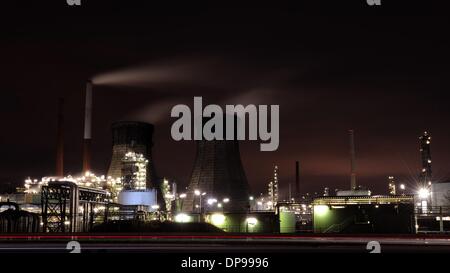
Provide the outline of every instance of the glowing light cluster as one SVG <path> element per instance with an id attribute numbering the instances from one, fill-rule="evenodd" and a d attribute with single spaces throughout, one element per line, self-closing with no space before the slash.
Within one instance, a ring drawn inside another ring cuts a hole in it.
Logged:
<path id="1" fill-rule="evenodd" d="M 273 179 L 271 180 L 270 181 L 268 185 L 268 194 L 269 202 L 266 204 L 269 206 L 268 210 L 272 210 L 275 208 L 274 207 L 278 201 L 278 166 L 275 166 L 274 169 L 273 175 Z"/>
<path id="2" fill-rule="evenodd" d="M 421 188 L 418 192 L 419 197 L 422 199 L 427 199 L 430 194 L 429 190 L 425 188 Z"/>
<path id="3" fill-rule="evenodd" d="M 191 220 L 191 216 L 188 215 L 183 213 L 182 213 L 175 215 L 175 222 L 184 223 L 190 222 L 192 219 Z"/>
<path id="4" fill-rule="evenodd" d="M 83 175 L 79 176 L 74 176 L 70 175 L 63 177 L 44 177 L 39 180 L 35 179 L 27 178 L 24 183 L 25 193 L 34 194 L 40 194 L 42 186 L 47 186 L 50 182 L 65 181 L 72 182 L 79 186 L 84 187 L 99 189 L 103 189 L 107 190 L 110 194 L 112 200 L 115 201 L 119 192 L 122 190 L 122 184 L 120 178 L 105 177 L 104 175 L 98 176 L 91 172 L 87 172 Z"/>
<path id="5" fill-rule="evenodd" d="M 225 222 L 226 218 L 223 214 L 217 213 L 211 215 L 211 223 L 216 226 L 222 226 Z"/>
<path id="6" fill-rule="evenodd" d="M 164 178 L 163 181 L 161 188 L 162 194 L 164 197 L 166 209 L 167 211 L 171 211 L 172 207 L 172 203 L 175 199 L 176 196 L 175 187 L 170 184 L 168 179 Z M 180 198 L 182 198 L 181 196 L 180 194 Z"/>
<path id="7" fill-rule="evenodd" d="M 122 164 L 130 166 L 132 174 L 131 181 L 124 181 L 129 178 L 123 177 L 122 180 L 123 183 L 130 183 L 132 184 L 131 188 L 137 190 L 142 190 L 146 189 L 147 171 L 147 167 L 148 161 L 143 154 L 132 152 L 127 152 L 122 160 Z"/>

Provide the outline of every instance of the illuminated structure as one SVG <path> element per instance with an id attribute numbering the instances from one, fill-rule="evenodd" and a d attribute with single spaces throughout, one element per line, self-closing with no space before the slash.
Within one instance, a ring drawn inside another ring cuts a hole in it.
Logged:
<path id="1" fill-rule="evenodd" d="M 419 137 L 420 143 L 420 151 L 421 155 L 422 167 L 420 175 L 420 182 L 422 187 L 430 188 L 432 182 L 431 155 L 430 145 L 431 143 L 431 136 L 425 131 L 423 135 Z"/>
<path id="2" fill-rule="evenodd" d="M 148 160 L 141 154 L 133 152 L 127 152 L 122 161 L 122 175 L 121 180 L 122 178 L 123 188 L 126 190 L 142 190 L 146 189 L 147 175 L 147 168 Z"/>
<path id="3" fill-rule="evenodd" d="M 161 186 L 161 190 L 165 203 L 165 210 L 169 212 L 172 211 L 172 204 L 176 199 L 177 194 L 176 190 L 176 183 L 174 183 L 170 184 L 169 180 L 165 178 L 164 178 Z"/>
<path id="4" fill-rule="evenodd" d="M 70 175 L 63 177 L 43 177 L 41 180 L 29 178 L 25 180 L 24 187 L 26 194 L 36 195 L 41 193 L 42 186 L 46 186 L 50 183 L 62 181 L 71 182 L 80 187 L 95 189 L 100 190 L 106 190 L 109 194 L 109 198 L 111 202 L 116 202 L 118 193 L 123 190 L 121 179 L 119 178 L 115 179 L 111 177 L 98 176 L 91 172 L 88 172 L 83 175 L 74 177 Z"/>
<path id="5" fill-rule="evenodd" d="M 273 179 L 269 182 L 268 189 L 268 195 L 270 203 L 270 209 L 273 209 L 276 205 L 278 201 L 278 167 L 276 164 L 274 168 Z"/>
<path id="6" fill-rule="evenodd" d="M 207 215 L 205 221 L 227 232 L 250 233 L 279 233 L 279 228 L 278 217 L 272 212 L 244 213 L 229 213 L 215 212 Z M 192 217 L 188 218 L 189 216 L 182 214 L 176 216 L 176 221 L 180 222 L 192 220 Z"/>
<path id="7" fill-rule="evenodd" d="M 275 215 L 279 216 L 280 233 L 293 233 L 297 231 L 310 231 L 312 228 L 312 206 L 309 200 L 303 200 L 302 202 L 282 201 L 278 202 L 276 207 L 276 211 Z"/>
<path id="8" fill-rule="evenodd" d="M 91 230 L 96 220 L 107 221 L 107 207 L 109 196 L 108 192 L 104 190 L 78 186 L 77 183 L 69 181 L 51 181 L 46 185 L 41 187 L 42 220 L 44 232 L 76 232 L 81 231 L 85 232 Z"/>
<path id="9" fill-rule="evenodd" d="M 118 203 L 122 205 L 129 206 L 136 206 L 137 210 L 150 211 L 155 210 L 159 208 L 157 204 L 157 195 L 156 190 L 152 189 L 142 190 L 124 190 L 119 193 L 118 199 Z"/>
<path id="10" fill-rule="evenodd" d="M 153 145 L 152 138 L 154 127 L 152 124 L 132 121 L 120 121 L 112 124 L 112 157 L 108 172 L 108 177 L 115 179 L 122 179 L 127 189 L 136 190 L 155 189 L 158 197 L 158 201 L 160 207 L 165 207 L 164 198 L 159 198 L 163 196 L 161 190 L 161 180 L 157 177 L 153 163 L 151 150 Z"/>
<path id="11" fill-rule="evenodd" d="M 388 178 L 389 182 L 388 186 L 389 188 L 389 194 L 392 195 L 396 195 L 396 188 L 395 181 L 393 176 L 389 176 Z"/>
<path id="12" fill-rule="evenodd" d="M 154 168 L 152 162 L 151 150 L 152 146 L 152 137 L 154 128 L 152 124 L 129 121 L 122 121 L 113 123 L 112 128 L 112 142 L 113 144 L 111 161 L 108 172 L 108 176 L 115 178 L 120 178 L 124 176 L 124 171 L 129 172 L 123 169 L 123 161 L 127 154 L 128 153 L 140 154 L 147 160 L 146 183 L 146 188 L 150 188 L 152 186 L 158 186 L 152 184 L 157 184 Z"/>
<path id="13" fill-rule="evenodd" d="M 432 194 L 431 198 L 431 202 L 433 207 L 445 207 L 450 209 L 450 181 L 442 181 L 440 182 L 432 183 L 431 188 L 431 194 Z"/>
<path id="14" fill-rule="evenodd" d="M 353 196 L 331 197 L 322 197 L 314 199 L 313 204 L 313 217 L 314 233 L 415 233 L 414 218 L 414 196 L 410 195 L 392 195 L 388 196 Z"/>

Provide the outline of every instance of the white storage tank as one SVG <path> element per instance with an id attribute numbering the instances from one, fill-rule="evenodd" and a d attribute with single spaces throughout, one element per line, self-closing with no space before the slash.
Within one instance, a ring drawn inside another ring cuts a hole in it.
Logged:
<path id="1" fill-rule="evenodd" d="M 148 211 L 154 210 L 156 209 L 154 209 L 157 204 L 157 195 L 156 190 L 152 189 L 148 189 L 144 190 L 124 190 L 119 193 L 118 199 L 118 203 L 122 205 L 133 206 L 148 206 Z"/>

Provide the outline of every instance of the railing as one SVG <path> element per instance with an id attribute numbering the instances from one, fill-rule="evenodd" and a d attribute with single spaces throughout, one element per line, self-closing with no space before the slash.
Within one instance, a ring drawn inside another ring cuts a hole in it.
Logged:
<path id="1" fill-rule="evenodd" d="M 415 212 L 416 215 L 437 215 L 442 214 L 445 216 L 450 216 L 450 206 L 444 206 L 436 207 L 438 206 L 434 206 L 432 207 L 427 207 L 424 209 L 416 207 L 414 212 Z"/>
<path id="2" fill-rule="evenodd" d="M 415 208 L 414 212 L 416 224 L 416 232 L 419 233 L 450 233 L 450 207 L 446 206 L 444 207 L 439 207 L 433 206 L 435 207 L 428 207 L 423 209 L 421 208 Z"/>
<path id="3" fill-rule="evenodd" d="M 326 229 L 323 233 L 339 233 L 341 232 L 352 223 L 354 222 L 354 216 L 351 216 L 343 221 L 343 222 L 336 224 L 331 225 L 330 227 Z"/>

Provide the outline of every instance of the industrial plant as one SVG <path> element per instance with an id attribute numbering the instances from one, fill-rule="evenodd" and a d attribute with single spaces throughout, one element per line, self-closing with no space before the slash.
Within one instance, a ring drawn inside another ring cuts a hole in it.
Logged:
<path id="1" fill-rule="evenodd" d="M 274 163 L 272 177 L 268 177 L 267 192 L 258 195 L 252 194 L 241 159 L 238 140 L 196 140 L 197 149 L 188 186 L 184 190 L 176 183 L 157 173 L 152 155 L 154 124 L 135 121 L 118 121 L 111 124 L 112 152 L 107 174 L 95 174 L 91 168 L 93 93 L 93 84 L 88 81 L 85 96 L 85 111 L 83 144 L 82 175 L 64 174 L 64 136 L 63 132 L 64 108 L 62 99 L 58 101 L 56 159 L 55 174 L 38 179 L 28 178 L 15 194 L 0 194 L 0 233 L 72 233 L 104 231 L 111 231 L 124 223 L 165 223 L 184 231 L 199 231 L 183 227 L 196 222 L 212 232 L 282 234 L 331 233 L 400 233 L 405 234 L 428 233 L 444 233 L 449 231 L 450 216 L 449 203 L 450 182 L 434 182 L 432 175 L 431 146 L 431 134 L 425 131 L 419 138 L 419 149 L 422 167 L 420 171 L 417 188 L 410 188 L 402 184 L 398 184 L 392 175 L 386 179 L 386 195 L 372 195 L 371 190 L 358 185 L 357 178 L 355 139 L 355 130 L 349 130 L 349 188 L 332 192 L 327 186 L 322 194 L 301 194 L 300 171 L 300 161 L 293 162 L 295 178 L 285 183 L 289 193 L 283 198 L 280 193 L 279 171 L 283 171 Z"/>

